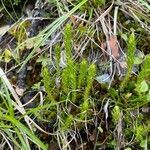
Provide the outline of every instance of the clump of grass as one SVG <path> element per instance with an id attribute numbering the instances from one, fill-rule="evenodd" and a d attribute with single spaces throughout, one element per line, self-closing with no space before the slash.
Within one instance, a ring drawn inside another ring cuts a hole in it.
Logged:
<path id="1" fill-rule="evenodd" d="M 58 96 L 60 92 L 63 93 L 63 96 L 59 98 L 61 100 L 65 98 L 64 94 L 72 101 L 74 104 L 77 100 L 77 91 L 81 89 L 82 90 L 84 90 L 84 94 L 82 95 L 84 103 L 83 102 L 83 107 L 87 104 L 89 100 L 88 99 L 90 94 L 89 94 L 91 89 L 93 80 L 96 73 L 96 66 L 93 64 L 92 64 L 88 67 L 87 61 L 84 59 L 80 62 L 82 63 L 77 63 L 73 60 L 72 47 L 72 41 L 73 37 L 72 33 L 72 29 L 71 25 L 67 24 L 65 27 L 64 32 L 64 46 L 66 57 L 66 64 L 65 68 L 61 69 L 60 68 L 61 50 L 61 46 L 57 44 L 55 47 L 56 68 L 56 76 L 60 78 L 61 82 L 60 88 L 56 90 L 55 88 L 54 90 L 54 78 L 50 76 L 49 70 L 47 67 L 43 67 L 42 72 L 44 86 L 49 99 L 53 101 L 55 98 L 54 93 Z M 68 97 L 68 93 L 70 93 L 69 96 L 70 97 Z"/>
<path id="2" fill-rule="evenodd" d="M 24 117 L 23 115 L 19 115 L 20 113 L 13 107 L 15 106 L 19 107 L 13 100 L 10 96 L 12 96 L 11 95 L 6 84 L 3 80 L 0 80 L 1 86 L 5 88 L 1 88 L 0 95 L 0 138 L 2 134 L 4 136 L 0 139 L 6 141 L 7 144 L 4 144 L 5 148 L 13 149 L 13 147 L 16 147 L 18 149 L 31 149 L 31 145 L 30 145 L 32 142 L 40 148 L 44 150 L 48 149 L 47 148 L 47 147 L 30 129 L 26 127 L 25 123 L 22 123 L 22 118 Z M 15 110 L 16 112 L 13 111 Z"/>
<path id="3" fill-rule="evenodd" d="M 61 57 L 60 53 L 61 49 L 60 50 L 61 45 L 56 45 L 55 49 L 56 67 L 56 75 L 60 76 L 61 81 L 59 89 L 52 89 L 53 86 L 55 86 L 52 82 L 52 77 L 51 77 L 48 69 L 44 67 L 42 70 L 43 80 L 44 86 L 48 96 L 50 99 L 54 99 L 53 93 L 57 93 L 57 95 L 60 95 L 59 100 L 60 101 L 65 99 L 69 99 L 72 103 L 77 103 L 82 106 L 81 107 L 80 112 L 84 112 L 86 113 L 89 108 L 89 105 L 90 99 L 89 99 L 93 81 L 96 73 L 96 67 L 94 64 L 88 65 L 87 61 L 84 59 L 80 62 L 82 63 L 77 63 L 73 60 L 72 47 L 72 38 L 73 38 L 71 25 L 67 24 L 64 31 L 64 45 L 66 57 L 66 67 L 62 69 L 60 69 L 60 65 L 59 64 Z M 81 90 L 83 92 L 82 94 L 77 92 Z M 62 93 L 61 95 L 58 93 Z M 77 98 L 79 97 L 80 99 Z"/>

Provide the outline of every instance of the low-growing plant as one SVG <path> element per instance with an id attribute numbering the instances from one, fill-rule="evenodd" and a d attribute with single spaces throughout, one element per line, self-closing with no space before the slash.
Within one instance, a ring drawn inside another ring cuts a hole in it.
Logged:
<path id="1" fill-rule="evenodd" d="M 124 7 L 119 7 L 121 1 L 91 0 L 64 0 L 64 2 L 56 0 L 43 1 L 42 9 L 49 10 L 48 4 L 43 2 L 50 2 L 50 7 L 56 8 L 56 12 L 57 16 L 64 14 L 49 25 L 35 37 L 31 38 L 27 38 L 26 30 L 28 27 L 28 22 L 18 22 L 15 27 L 8 31 L 15 39 L 17 47 L 14 51 L 11 41 L 0 57 L 2 64 L 9 76 L 17 70 L 17 66 L 8 70 L 11 65 L 21 65 L 20 70 L 26 68 L 29 73 L 31 68 L 33 75 L 40 76 L 32 87 L 27 82 L 27 88 L 24 94 L 18 98 L 23 99 L 30 90 L 38 91 L 34 98 L 26 98 L 32 101 L 34 105 L 30 109 L 26 104 L 18 106 L 14 106 L 14 102 L 13 94 L 8 91 L 7 86 L 0 81 L 0 137 L 2 145 L 6 145 L 4 149 L 46 149 L 99 149 L 123 149 L 127 150 L 134 149 L 148 149 L 150 140 L 149 135 L 150 127 L 148 117 L 144 117 L 148 114 L 149 109 L 150 95 L 149 85 L 150 73 L 149 67 L 150 63 L 149 55 L 141 57 L 140 60 L 136 54 L 136 47 L 146 55 L 148 52 L 139 45 L 141 38 L 145 29 L 141 29 L 141 25 L 149 30 L 147 26 L 148 21 L 145 8 L 150 8 L 144 1 L 128 1 L 128 3 L 121 2 Z M 109 63 L 106 55 L 100 50 L 100 46 L 106 50 L 108 42 L 104 42 L 104 35 L 110 35 L 112 22 L 114 21 L 114 31 L 115 29 L 115 22 L 119 23 L 117 28 L 124 39 L 124 43 L 119 38 L 118 44 L 121 48 L 127 41 L 127 56 L 126 60 L 127 64 L 127 73 L 121 82 L 114 69 L 114 73 L 108 90 L 107 83 L 97 82 L 99 80 L 94 80 L 96 74 L 102 74 L 100 77 L 109 77 Z M 63 34 L 59 34 L 54 43 L 50 44 L 50 53 L 48 54 L 47 44 L 50 39 L 58 33 L 62 33 L 62 30 L 64 30 Z M 123 35 L 125 27 L 129 32 L 128 27 L 134 28 L 136 34 L 132 33 L 127 38 L 128 33 Z M 18 7 L 24 1 L 20 0 L 9 0 L 14 7 Z M 45 27 L 51 18 L 43 17 L 41 27 Z M 20 59 L 20 52 L 23 55 L 25 50 L 30 52 L 27 57 L 23 56 L 23 60 Z M 96 71 L 96 65 L 88 62 L 86 58 L 89 54 L 89 60 L 96 63 L 100 70 Z M 39 63 L 39 68 L 36 74 L 33 62 Z M 16 92 L 18 89 L 17 84 L 18 79 L 13 79 L 13 87 L 17 87 Z M 13 63 L 13 53 L 18 51 L 15 63 Z M 134 65 L 139 65 L 138 71 L 134 73 Z M 128 18 L 128 13 L 137 21 L 133 21 L 132 18 Z M 21 114 L 20 109 L 25 109 L 25 114 Z M 49 143 L 50 148 L 45 147 L 45 142 Z M 24 118 L 29 116 L 29 124 Z M 74 14 L 77 9 L 79 9 L 78 13 Z M 127 14 L 125 10 L 130 10 Z M 137 42 L 135 36 L 138 35 Z M 25 83 L 30 78 L 27 77 Z M 112 17 L 113 10 L 115 15 Z M 147 45 L 149 43 L 144 39 Z M 99 26 L 100 22 L 103 27 Z M 123 15 L 123 19 L 119 18 Z M 38 21 L 38 17 L 35 21 Z"/>
<path id="2" fill-rule="evenodd" d="M 80 64 L 79 74 L 78 79 L 78 88 L 81 88 L 85 86 L 86 79 L 87 75 L 87 61 L 84 59 L 83 59 Z"/>
<path id="3" fill-rule="evenodd" d="M 4 139 L 7 141 L 7 146 L 4 147 L 6 148 L 13 149 L 13 147 L 15 147 L 19 149 L 31 149 L 31 145 L 29 144 L 33 143 L 37 145 L 40 148 L 44 150 L 48 149 L 47 148 L 47 147 L 32 131 L 24 125 L 23 120 L 21 119 L 22 117 L 23 116 L 18 113 L 17 114 L 17 109 L 15 112 L 14 103 L 15 103 L 11 97 L 10 95 L 11 95 L 6 84 L 5 83 L 2 78 L 2 80 L 0 80 L 1 87 L 0 96 L 0 138 L 2 134 L 2 136 L 1 140 Z M 9 144 L 13 142 L 13 146 L 12 144 Z"/>
<path id="4" fill-rule="evenodd" d="M 53 85 L 54 86 L 53 82 L 54 82 L 51 76 L 48 68 L 46 67 L 45 66 L 42 70 L 43 81 L 45 89 L 45 90 L 50 101 L 55 101 L 55 99 L 53 93 L 53 87 L 54 89 Z"/>
<path id="5" fill-rule="evenodd" d="M 143 66 L 142 64 L 142 69 L 139 73 L 137 79 L 137 90 L 139 93 L 142 92 L 147 92 L 149 88 L 150 74 L 150 66 L 149 68 L 150 64 L 150 55 L 147 55 L 145 58 Z"/>
<path id="6" fill-rule="evenodd" d="M 133 32 L 129 37 L 127 45 L 128 45 L 127 48 L 127 72 L 124 78 L 122 83 L 121 84 L 121 89 L 123 89 L 126 85 L 127 82 L 128 84 L 128 81 L 132 73 L 133 66 L 134 62 L 135 52 L 136 47 L 135 36 Z"/>
<path id="7" fill-rule="evenodd" d="M 148 147 L 148 142 L 150 139 L 148 137 L 149 131 L 149 127 L 147 125 L 143 124 L 138 124 L 138 122 L 135 128 L 135 136 L 136 140 L 142 148 L 147 149 Z"/>
<path id="8" fill-rule="evenodd" d="M 56 69 L 54 77 L 59 78 L 60 80 L 60 87 L 57 87 L 54 82 L 51 81 L 55 79 L 50 76 L 49 70 L 47 68 L 43 68 L 42 71 L 43 81 L 46 93 L 49 98 L 50 99 L 54 99 L 53 93 L 55 93 L 55 95 L 59 95 L 57 97 L 57 101 L 61 101 L 66 99 L 66 100 L 78 105 L 79 108 L 80 106 L 80 111 L 77 107 L 75 112 L 81 113 L 80 118 L 80 119 L 84 119 L 87 115 L 90 105 L 90 93 L 92 86 L 93 81 L 96 73 L 96 67 L 94 64 L 88 65 L 87 61 L 84 59 L 79 63 L 75 62 L 74 58 L 73 60 L 72 43 L 73 36 L 72 33 L 72 29 L 71 25 L 67 24 L 64 30 L 64 46 L 66 58 L 66 64 L 63 69 L 60 65 L 61 55 L 61 50 L 62 46 L 58 45 L 55 46 L 55 59 Z M 70 122 L 70 115 L 73 120 L 75 116 L 76 119 L 76 113 L 75 114 L 71 114 L 67 117 L 65 122 L 68 124 L 63 124 L 63 128 L 66 128 L 67 125 L 68 127 L 70 123 L 66 122 Z M 68 106 L 71 107 L 71 105 Z M 53 88 L 56 87 L 55 89 Z M 69 109 L 71 108 L 66 108 Z"/>
<path id="9" fill-rule="evenodd" d="M 115 124 L 117 124 L 119 120 L 121 117 L 121 111 L 119 107 L 119 106 L 116 105 L 113 109 L 112 114 L 112 118 Z"/>

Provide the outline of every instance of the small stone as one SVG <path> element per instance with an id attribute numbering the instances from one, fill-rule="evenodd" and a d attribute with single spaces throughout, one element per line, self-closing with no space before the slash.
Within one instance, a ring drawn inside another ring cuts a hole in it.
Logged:
<path id="1" fill-rule="evenodd" d="M 19 96 L 23 96 L 25 90 L 20 88 L 17 86 L 15 90 L 16 90 L 16 92 Z"/>

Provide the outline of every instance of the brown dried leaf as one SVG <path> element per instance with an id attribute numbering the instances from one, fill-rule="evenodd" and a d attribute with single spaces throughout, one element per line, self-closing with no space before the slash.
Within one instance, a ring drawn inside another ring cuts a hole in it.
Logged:
<path id="1" fill-rule="evenodd" d="M 108 42 L 111 49 L 112 54 L 114 58 L 118 59 L 120 55 L 119 53 L 119 49 L 117 43 L 117 37 L 115 36 L 111 36 Z"/>

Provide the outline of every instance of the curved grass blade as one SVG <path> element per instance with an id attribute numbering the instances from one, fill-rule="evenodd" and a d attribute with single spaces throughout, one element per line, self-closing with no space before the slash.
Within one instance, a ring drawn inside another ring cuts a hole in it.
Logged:
<path id="1" fill-rule="evenodd" d="M 24 125 L 14 118 L 13 118 L 10 116 L 7 115 L 3 116 L 4 119 L 11 122 L 13 124 L 20 130 L 22 131 L 20 132 L 24 132 L 27 136 L 28 135 L 31 140 L 37 145 L 44 150 L 47 150 L 47 146 L 37 137 L 26 127 Z"/>
<path id="2" fill-rule="evenodd" d="M 67 19 L 69 17 L 84 4 L 87 0 L 84 0 L 77 5 L 70 11 L 65 15 L 62 16 L 57 19 L 51 24 L 47 27 L 40 33 L 39 32 L 39 37 L 41 34 L 45 34 L 45 36 L 41 39 L 35 43 L 35 47 L 34 48 L 28 56 L 24 61 L 20 69 L 18 70 L 20 71 L 30 59 L 31 59 L 35 52 L 40 46 L 41 45 L 46 41 L 49 36 L 50 38 L 50 35 L 56 31 Z"/>

